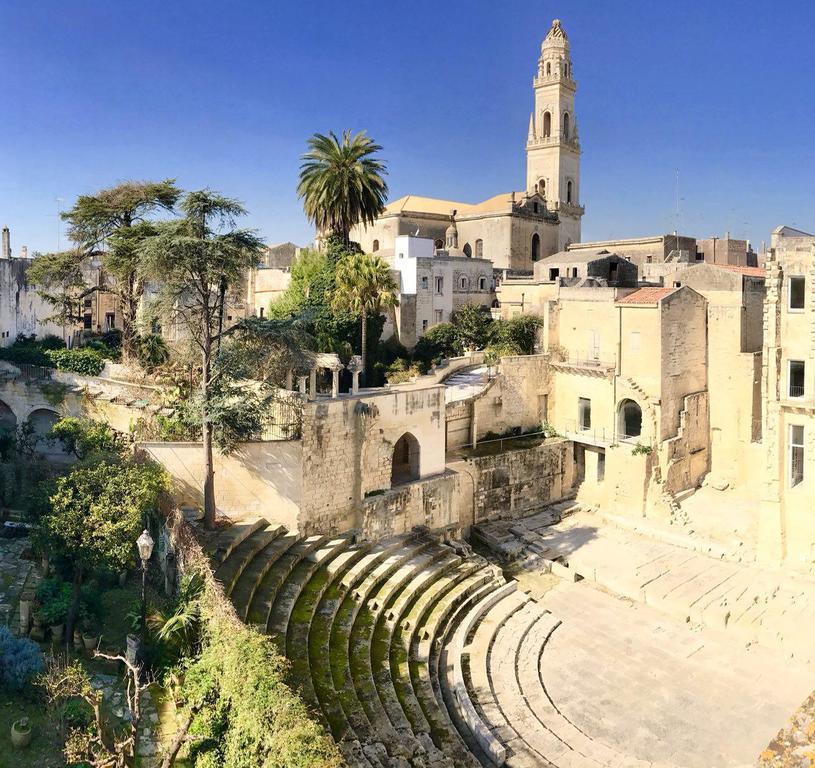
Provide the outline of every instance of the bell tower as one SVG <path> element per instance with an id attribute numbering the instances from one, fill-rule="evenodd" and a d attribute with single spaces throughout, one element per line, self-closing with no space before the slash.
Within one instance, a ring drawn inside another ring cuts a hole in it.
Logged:
<path id="1" fill-rule="evenodd" d="M 547 209 L 559 212 L 560 224 L 559 246 L 562 250 L 570 243 L 580 241 L 581 223 L 584 208 L 580 203 L 580 189 L 579 166 L 580 150 L 574 104 L 577 85 L 573 77 L 569 40 L 559 20 L 555 18 L 542 44 L 536 75 L 533 80 L 535 108 L 530 118 L 527 146 L 527 193 L 538 192 L 547 199 Z"/>

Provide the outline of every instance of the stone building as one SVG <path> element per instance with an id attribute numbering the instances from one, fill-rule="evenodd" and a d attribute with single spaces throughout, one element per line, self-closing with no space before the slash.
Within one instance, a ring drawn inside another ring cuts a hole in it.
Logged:
<path id="1" fill-rule="evenodd" d="M 455 225 L 451 225 L 448 237 L 449 246 L 442 250 L 435 250 L 433 239 L 400 236 L 395 239 L 395 252 L 392 257 L 386 257 L 397 276 L 399 287 L 399 306 L 394 310 L 395 329 L 389 317 L 383 332 L 385 339 L 394 333 L 403 345 L 412 348 L 421 336 L 436 324 L 450 321 L 452 313 L 463 304 L 478 304 L 489 308 L 495 299 L 492 263 L 484 259 L 466 257 L 456 245 Z"/>
<path id="2" fill-rule="evenodd" d="M 811 564 L 815 558 L 815 517 L 813 510 L 815 487 L 815 236 L 783 225 L 773 231 L 766 259 L 766 296 L 763 333 L 762 399 L 764 408 L 762 438 L 765 471 L 760 522 L 760 541 L 768 558 L 775 560 L 787 559 L 800 564 Z"/>
<path id="3" fill-rule="evenodd" d="M 14 342 L 18 335 L 34 335 L 41 336 L 51 334 L 62 336 L 62 328 L 53 323 L 44 320 L 53 314 L 53 308 L 42 300 L 34 286 L 28 282 L 27 273 L 31 260 L 23 248 L 21 256 L 13 256 L 9 227 L 4 227 L 0 236 L 0 346 L 8 346 Z"/>
<path id="4" fill-rule="evenodd" d="M 391 251 L 398 236 L 413 235 L 433 239 L 440 250 L 444 247 L 446 230 L 453 219 L 458 229 L 460 248 L 467 257 L 488 259 L 498 269 L 529 272 L 535 262 L 579 240 L 584 208 L 580 201 L 579 143 L 574 99 L 576 88 L 568 38 L 559 21 L 555 19 L 543 43 L 533 80 L 534 110 L 530 118 L 526 147 L 526 190 L 500 194 L 476 204 L 412 195 L 392 201 L 373 225 L 355 227 L 350 236 L 367 252 Z"/>

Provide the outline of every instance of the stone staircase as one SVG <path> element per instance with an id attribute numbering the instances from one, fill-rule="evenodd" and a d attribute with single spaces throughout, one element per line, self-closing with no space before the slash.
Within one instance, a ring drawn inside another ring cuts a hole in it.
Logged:
<path id="1" fill-rule="evenodd" d="M 546 695 L 542 674 L 545 642 L 560 623 L 485 560 L 420 532 L 374 543 L 355 543 L 352 535 L 300 537 L 261 519 L 238 530 L 225 529 L 209 545 L 216 575 L 232 599 L 239 615 L 269 634 L 291 663 L 291 682 L 335 737 L 350 768 L 477 768 L 482 765 L 532 766 L 635 765 L 602 750 L 561 717 Z"/>

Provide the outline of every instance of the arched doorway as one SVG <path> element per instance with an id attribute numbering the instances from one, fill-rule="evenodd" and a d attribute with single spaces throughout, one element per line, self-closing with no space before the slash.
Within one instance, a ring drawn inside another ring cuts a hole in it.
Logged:
<path id="1" fill-rule="evenodd" d="M 534 233 L 532 237 L 531 246 L 531 258 L 533 262 L 539 261 L 540 255 L 540 237 L 538 233 Z"/>
<path id="2" fill-rule="evenodd" d="M 410 433 L 406 433 L 399 438 L 394 447 L 392 462 L 391 485 L 395 486 L 419 479 L 420 475 L 420 447 L 416 438 Z"/>
<path id="3" fill-rule="evenodd" d="M 627 399 L 620 402 L 618 410 L 618 424 L 617 431 L 620 439 L 636 438 L 641 435 L 642 427 L 642 414 L 641 407 L 633 400 Z"/>
<path id="4" fill-rule="evenodd" d="M 39 408 L 31 412 L 28 417 L 28 421 L 33 430 L 33 434 L 37 440 L 36 448 L 39 453 L 51 456 L 63 455 L 62 447 L 59 441 L 51 440 L 49 436 L 52 427 L 60 418 L 59 414 L 55 411 L 45 408 Z"/>

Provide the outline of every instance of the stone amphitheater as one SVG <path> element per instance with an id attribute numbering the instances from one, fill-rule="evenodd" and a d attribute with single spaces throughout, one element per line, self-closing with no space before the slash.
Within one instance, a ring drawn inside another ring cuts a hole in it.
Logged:
<path id="1" fill-rule="evenodd" d="M 530 549 L 523 565 L 510 574 L 492 554 L 478 555 L 465 543 L 422 530 L 373 543 L 356 541 L 354 535 L 302 536 L 262 519 L 224 527 L 208 545 L 214 568 L 240 617 L 270 634 L 291 663 L 292 682 L 333 734 L 351 768 L 509 766 L 685 768 L 749 765 L 812 687 L 812 668 L 770 649 L 711 635 L 573 576 L 560 562 L 552 573 Z"/>

